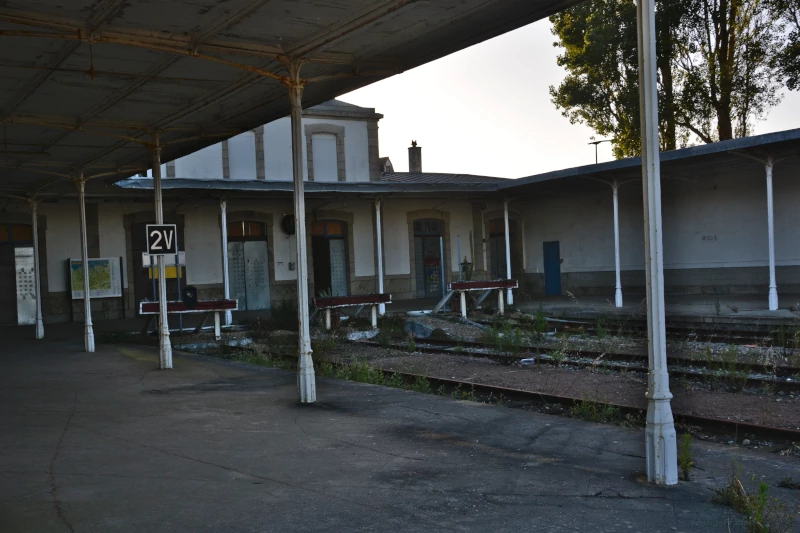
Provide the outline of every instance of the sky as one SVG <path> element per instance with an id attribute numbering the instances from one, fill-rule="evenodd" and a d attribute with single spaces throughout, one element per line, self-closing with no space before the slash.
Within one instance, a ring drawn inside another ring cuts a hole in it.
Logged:
<path id="1" fill-rule="evenodd" d="M 425 172 L 461 173 L 514 178 L 593 163 L 595 159 L 594 147 L 587 144 L 595 133 L 583 124 L 572 125 L 550 101 L 549 87 L 560 83 L 566 72 L 555 63 L 559 50 L 551 45 L 556 39 L 550 32 L 550 22 L 545 19 L 406 72 L 344 95 L 338 99 L 360 106 L 374 108 L 385 117 L 379 122 L 380 156 L 391 158 L 395 171 L 402 172 L 408 169 L 407 149 L 413 139 L 422 147 L 422 167 Z M 787 92 L 781 104 L 773 109 L 766 120 L 756 124 L 754 135 L 800 127 L 800 91 Z M 598 146 L 599 162 L 613 160 L 609 142 Z"/>

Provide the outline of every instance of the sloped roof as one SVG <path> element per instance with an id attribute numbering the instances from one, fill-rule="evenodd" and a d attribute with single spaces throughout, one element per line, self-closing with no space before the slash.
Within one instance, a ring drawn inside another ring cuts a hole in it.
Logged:
<path id="1" fill-rule="evenodd" d="M 424 184 L 483 184 L 508 181 L 504 178 L 463 174 L 431 173 L 409 173 L 411 172 L 382 173 L 381 181 L 389 183 Z"/>

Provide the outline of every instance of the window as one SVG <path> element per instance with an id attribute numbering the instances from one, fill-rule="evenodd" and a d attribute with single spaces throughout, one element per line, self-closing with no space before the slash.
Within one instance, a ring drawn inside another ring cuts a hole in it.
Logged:
<path id="1" fill-rule="evenodd" d="M 342 222 L 331 221 L 323 221 L 319 222 L 313 222 L 311 232 L 313 236 L 338 237 L 344 237 L 344 231 Z"/>
<path id="2" fill-rule="evenodd" d="M 227 229 L 227 233 L 229 238 L 245 240 L 261 240 L 266 239 L 267 231 L 266 224 L 262 222 L 252 221 L 237 221 L 228 224 Z"/>
<path id="3" fill-rule="evenodd" d="M 312 137 L 313 165 L 313 179 L 317 182 L 338 182 L 338 177 L 337 139 L 335 134 L 327 133 L 314 133 Z"/>
<path id="4" fill-rule="evenodd" d="M 0 243 L 29 243 L 33 241 L 32 225 L 16 224 L 0 224 Z"/>
<path id="5" fill-rule="evenodd" d="M 440 220 L 432 219 L 424 219 L 422 220 L 418 220 L 414 222 L 414 234 L 419 236 L 424 235 L 438 236 L 442 235 L 441 222 Z"/>

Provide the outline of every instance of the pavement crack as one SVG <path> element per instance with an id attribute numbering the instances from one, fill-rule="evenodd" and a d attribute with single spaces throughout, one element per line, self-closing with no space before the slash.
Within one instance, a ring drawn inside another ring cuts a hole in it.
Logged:
<path id="1" fill-rule="evenodd" d="M 64 512 L 63 507 L 58 495 L 58 488 L 56 482 L 54 466 L 56 461 L 59 457 L 64 438 L 74 416 L 77 403 L 77 391 L 75 391 L 73 398 L 73 404 L 69 415 L 64 425 L 60 436 L 57 442 L 55 450 L 49 466 L 48 475 L 50 482 L 50 492 L 56 514 L 61 521 L 71 533 L 75 533 L 72 525 L 66 517 Z"/>

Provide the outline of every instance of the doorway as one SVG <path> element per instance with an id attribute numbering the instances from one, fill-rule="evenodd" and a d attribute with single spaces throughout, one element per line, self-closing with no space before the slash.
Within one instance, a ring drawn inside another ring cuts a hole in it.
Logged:
<path id="1" fill-rule="evenodd" d="M 443 249 L 443 224 L 441 220 L 435 219 L 422 219 L 414 222 L 415 265 L 416 275 L 416 289 L 418 298 L 432 298 L 441 297 L 444 292 L 444 269 L 442 253 Z"/>
<path id="2" fill-rule="evenodd" d="M 142 255 L 147 249 L 146 224 L 155 224 L 154 220 L 141 222 L 132 222 L 131 227 L 131 249 L 133 265 L 134 301 L 138 314 L 139 302 L 146 301 L 158 301 L 158 288 L 157 269 L 145 267 Z M 180 300 L 181 296 L 178 290 L 178 270 L 172 266 L 166 269 L 166 286 L 167 300 Z M 164 222 L 168 224 L 176 224 L 177 230 L 177 242 L 179 251 L 184 251 L 184 239 L 183 224 L 173 218 L 169 218 L 166 212 Z M 168 318 L 171 327 L 176 327 L 181 317 L 171 313 Z M 186 285 L 186 273 L 185 268 L 181 267 L 180 272 L 182 286 Z"/>
<path id="3" fill-rule="evenodd" d="M 545 279 L 545 294 L 550 295 L 561 295 L 560 245 L 559 241 L 543 242 L 544 273 Z"/>
<path id="4" fill-rule="evenodd" d="M 267 228 L 265 223 L 253 221 L 239 221 L 228 224 L 228 263 L 230 298 L 238 300 L 238 310 L 265 310 L 270 309 L 271 305 L 269 275 L 269 255 L 267 237 Z"/>
<path id="5" fill-rule="evenodd" d="M 348 296 L 348 264 L 346 238 L 346 223 L 341 221 L 319 221 L 312 224 L 312 248 L 314 275 L 314 287 L 316 295 L 343 296 Z"/>

